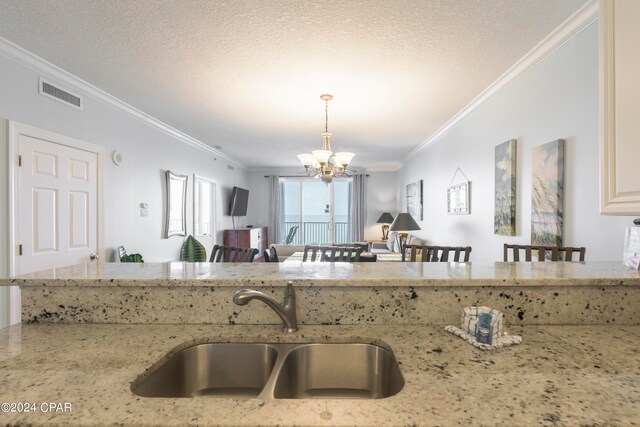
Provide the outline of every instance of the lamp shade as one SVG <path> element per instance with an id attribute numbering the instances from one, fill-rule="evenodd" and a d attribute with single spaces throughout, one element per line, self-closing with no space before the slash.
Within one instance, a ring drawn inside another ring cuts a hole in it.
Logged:
<path id="1" fill-rule="evenodd" d="M 301 154 L 297 156 L 303 165 L 303 166 L 308 167 L 312 165 L 315 160 L 315 158 L 312 154 L 308 153 L 306 154 Z"/>
<path id="2" fill-rule="evenodd" d="M 420 230 L 421 228 L 409 213 L 399 213 L 391 225 L 390 228 L 391 231 L 407 231 Z"/>
<path id="3" fill-rule="evenodd" d="M 377 221 L 377 223 L 382 224 L 391 224 L 394 220 L 393 216 L 390 213 L 386 212 L 382 214 Z"/>
<path id="4" fill-rule="evenodd" d="M 346 152 L 338 152 L 334 154 L 336 158 L 337 159 L 341 166 L 345 167 L 348 166 L 355 155 L 354 153 Z"/>
<path id="5" fill-rule="evenodd" d="M 332 154 L 332 152 L 327 150 L 313 150 L 312 153 L 316 160 L 320 163 L 325 164 L 328 162 L 329 158 Z"/>

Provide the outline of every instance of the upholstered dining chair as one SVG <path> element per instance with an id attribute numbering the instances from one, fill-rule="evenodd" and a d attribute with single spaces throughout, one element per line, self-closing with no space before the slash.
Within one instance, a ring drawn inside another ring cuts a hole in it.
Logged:
<path id="1" fill-rule="evenodd" d="M 584 263 L 586 251 L 586 247 L 567 247 L 549 246 L 527 245 L 510 245 L 505 243 L 504 245 L 503 262 L 509 262 L 509 252 L 512 252 L 512 261 L 517 262 L 521 261 L 519 252 L 524 251 L 525 258 L 524 262 L 531 262 L 533 253 L 537 255 L 537 260 L 541 262 L 548 261 L 565 261 L 569 262 L 573 261 L 573 256 L 575 253 L 578 261 Z"/>
<path id="2" fill-rule="evenodd" d="M 408 245 L 402 253 L 402 261 L 417 262 L 469 262 L 470 254 L 473 249 L 469 246 L 464 247 L 450 246 L 416 245 Z M 451 260 L 448 258 L 452 256 Z"/>
<path id="3" fill-rule="evenodd" d="M 244 248 L 219 245 L 214 245 L 209 261 L 214 263 L 227 262 L 253 262 L 259 250 L 255 248 Z"/>
<path id="4" fill-rule="evenodd" d="M 315 262 L 316 260 L 322 262 L 359 262 L 363 247 L 329 246 L 306 245 L 304 249 L 303 262 L 310 261 Z"/>

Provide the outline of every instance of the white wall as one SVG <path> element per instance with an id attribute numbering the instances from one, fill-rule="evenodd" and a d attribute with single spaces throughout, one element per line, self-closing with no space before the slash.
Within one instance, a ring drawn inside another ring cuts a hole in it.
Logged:
<path id="1" fill-rule="evenodd" d="M 472 245 L 472 261 L 502 261 L 502 243 L 530 243 L 531 179 L 531 148 L 557 139 L 565 139 L 565 181 L 564 204 L 565 225 L 564 244 L 587 247 L 586 261 L 605 260 L 621 260 L 624 228 L 631 224 L 632 217 L 613 217 L 599 215 L 599 173 L 598 23 L 594 23 L 513 84 L 483 104 L 439 140 L 410 159 L 400 171 L 399 190 L 404 193 L 405 184 L 418 179 L 424 179 L 425 217 L 418 235 L 435 244 Z M 497 236 L 493 234 L 494 175 L 494 146 L 513 138 L 517 138 L 517 237 Z M 472 211 L 470 216 L 448 216 L 446 210 L 446 189 L 458 165 L 472 182 Z"/>
<path id="2" fill-rule="evenodd" d="M 368 177 L 367 218 L 365 230 L 365 239 L 381 239 L 381 230 L 376 221 L 382 212 L 390 212 L 395 215 L 399 199 L 397 179 L 398 172 L 367 172 Z M 275 174 L 289 176 L 303 176 L 298 168 L 267 168 L 263 169 L 250 171 L 248 180 L 250 192 L 249 215 L 245 223 L 257 226 L 268 226 L 269 180 L 264 176 Z"/>
<path id="3" fill-rule="evenodd" d="M 281 169 L 251 170 L 248 174 L 249 204 L 248 209 L 248 216 L 241 220 L 243 225 L 264 226 L 268 226 L 268 215 L 270 191 L 269 186 L 269 180 L 263 176 L 272 174 L 285 175 L 296 175 L 294 170 L 286 168 Z M 269 234 L 272 231 L 268 230 Z M 269 236 L 270 241 L 272 236 Z"/>
<path id="4" fill-rule="evenodd" d="M 193 232 L 192 202 L 194 173 L 218 181 L 218 207 L 217 218 L 220 242 L 222 229 L 231 227 L 231 218 L 227 215 L 229 198 L 232 186 L 247 187 L 247 171 L 236 165 L 234 170 L 229 170 L 227 160 L 217 159 L 211 154 L 190 146 L 151 126 L 90 96 L 84 96 L 84 109 L 80 111 L 39 95 L 37 91 L 39 73 L 0 54 L 0 117 L 24 123 L 105 147 L 105 247 L 113 260 L 115 248 L 123 244 L 129 253 L 140 252 L 146 261 L 160 261 L 177 260 L 183 238 L 176 236 L 166 239 L 162 238 L 164 226 L 163 220 L 164 200 L 163 190 L 164 170 L 168 169 L 177 174 L 189 175 L 187 204 L 188 234 Z M 119 150 L 124 159 L 120 167 L 109 161 L 112 150 Z M 139 205 L 142 201 L 149 204 L 149 217 L 140 217 Z M 2 173 L 6 175 L 6 162 L 1 162 Z M 0 240 L 0 247 L 6 248 Z M 4 197 L 2 205 L 6 206 Z M 208 243 L 207 250 L 212 249 Z"/>
<path id="5" fill-rule="evenodd" d="M 382 232 L 380 224 L 375 223 L 383 212 L 389 212 L 395 217 L 398 212 L 398 207 L 400 199 L 398 189 L 398 172 L 369 172 L 367 203 L 367 218 L 365 230 L 365 240 L 377 240 L 382 238 Z"/>

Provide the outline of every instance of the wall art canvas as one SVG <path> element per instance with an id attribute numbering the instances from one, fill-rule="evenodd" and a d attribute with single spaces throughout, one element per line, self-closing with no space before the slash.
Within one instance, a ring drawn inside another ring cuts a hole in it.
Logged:
<path id="1" fill-rule="evenodd" d="M 423 221 L 423 179 L 415 182 L 411 183 L 406 186 L 406 209 L 409 214 L 417 221 Z"/>
<path id="2" fill-rule="evenodd" d="M 516 235 L 516 140 L 512 139 L 501 144 L 495 147 L 495 180 L 494 213 L 494 234 L 512 236 Z"/>
<path id="3" fill-rule="evenodd" d="M 532 203 L 531 226 L 531 245 L 562 246 L 563 240 L 563 200 L 564 178 L 564 151 L 565 141 L 561 139 L 533 148 L 532 159 Z"/>

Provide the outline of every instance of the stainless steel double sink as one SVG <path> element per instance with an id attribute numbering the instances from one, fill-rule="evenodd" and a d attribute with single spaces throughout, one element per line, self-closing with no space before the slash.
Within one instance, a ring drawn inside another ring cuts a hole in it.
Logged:
<path id="1" fill-rule="evenodd" d="M 282 399 L 325 398 L 379 399 L 395 395 L 404 388 L 404 380 L 394 355 L 382 347 L 370 344 L 317 344 L 207 343 L 180 350 L 155 369 L 140 376 L 133 384 L 131 388 L 136 395 L 147 397 L 185 397 L 208 396 L 236 398 Z"/>

